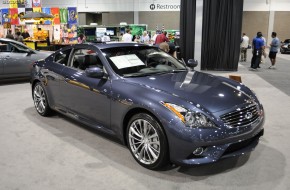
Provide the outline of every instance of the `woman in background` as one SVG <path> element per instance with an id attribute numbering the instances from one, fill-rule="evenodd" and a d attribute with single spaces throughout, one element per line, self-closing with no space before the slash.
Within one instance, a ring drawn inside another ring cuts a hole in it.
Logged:
<path id="1" fill-rule="evenodd" d="M 141 43 L 149 44 L 150 40 L 149 35 L 148 36 L 147 31 L 144 31 L 142 36 L 141 37 Z"/>
<path id="2" fill-rule="evenodd" d="M 86 42 L 86 38 L 84 34 L 80 34 L 78 38 L 78 43 L 81 44 Z"/>

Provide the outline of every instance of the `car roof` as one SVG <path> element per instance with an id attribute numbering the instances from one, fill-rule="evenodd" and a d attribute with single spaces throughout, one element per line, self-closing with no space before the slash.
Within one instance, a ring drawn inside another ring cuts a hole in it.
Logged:
<path id="1" fill-rule="evenodd" d="M 15 42 L 13 43 L 24 45 L 23 43 L 17 41 L 7 38 L 0 38 L 1 41 L 10 42 Z"/>

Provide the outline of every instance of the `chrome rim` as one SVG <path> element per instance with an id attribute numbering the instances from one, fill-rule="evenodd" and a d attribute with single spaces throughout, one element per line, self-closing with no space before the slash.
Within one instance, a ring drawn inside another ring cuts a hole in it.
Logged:
<path id="1" fill-rule="evenodd" d="M 160 140 L 157 132 L 153 126 L 147 121 L 143 119 L 140 119 L 136 120 L 130 125 L 129 130 L 129 144 L 132 151 L 134 155 L 141 163 L 146 164 L 152 164 L 156 162 L 159 157 L 160 153 Z"/>
<path id="2" fill-rule="evenodd" d="M 36 108 L 38 112 L 42 114 L 43 112 L 44 114 L 45 109 L 47 104 L 45 95 L 43 88 L 39 85 L 37 85 L 34 89 L 34 103 Z"/>

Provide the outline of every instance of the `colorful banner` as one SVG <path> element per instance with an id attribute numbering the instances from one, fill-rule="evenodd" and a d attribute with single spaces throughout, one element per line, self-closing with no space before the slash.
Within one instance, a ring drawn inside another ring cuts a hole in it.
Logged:
<path id="1" fill-rule="evenodd" d="M 67 24 L 68 22 L 68 12 L 67 8 L 61 8 L 60 11 L 60 22 L 63 24 Z"/>
<path id="2" fill-rule="evenodd" d="M 2 11 L 2 24 L 6 23 L 10 23 L 10 18 L 8 17 L 10 17 L 9 13 L 9 9 L 7 8 L 3 8 Z"/>
<path id="3" fill-rule="evenodd" d="M 33 12 L 41 12 L 41 7 L 33 7 Z"/>
<path id="4" fill-rule="evenodd" d="M 42 8 L 42 12 L 47 14 L 51 14 L 51 9 L 49 8 Z M 49 20 L 47 20 L 43 23 L 45 24 L 49 24 L 49 26 L 52 22 Z"/>
<path id="5" fill-rule="evenodd" d="M 24 17 L 25 12 L 25 8 L 18 8 L 18 12 L 19 24 L 21 25 L 25 25 L 25 21 L 23 20 L 22 19 L 23 15 Z"/>
<path id="6" fill-rule="evenodd" d="M 9 8 L 17 8 L 17 1 L 9 1 Z"/>
<path id="7" fill-rule="evenodd" d="M 76 7 L 68 7 L 68 24 L 77 24 L 77 18 L 78 14 L 77 16 L 77 11 Z"/>
<path id="8" fill-rule="evenodd" d="M 32 2 L 32 6 L 33 8 L 37 7 L 41 7 L 41 0 L 33 0 Z"/>
<path id="9" fill-rule="evenodd" d="M 11 8 L 9 9 L 10 13 L 11 20 L 10 21 L 12 25 L 18 25 L 19 24 L 18 13 L 18 8 Z"/>
<path id="10" fill-rule="evenodd" d="M 51 13 L 54 17 L 53 21 L 53 25 L 61 24 L 60 23 L 59 12 L 59 8 L 51 8 Z"/>

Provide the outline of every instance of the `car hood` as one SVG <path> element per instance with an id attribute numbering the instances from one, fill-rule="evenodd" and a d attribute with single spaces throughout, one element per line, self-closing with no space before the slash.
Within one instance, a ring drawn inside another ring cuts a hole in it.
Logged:
<path id="1" fill-rule="evenodd" d="M 208 74 L 200 72 L 194 71 L 187 72 L 175 73 L 143 77 L 133 78 L 126 78 L 127 82 L 132 83 L 143 86 L 146 88 L 152 88 L 152 89 L 164 92 L 173 96 L 181 98 L 189 102 L 200 105 L 209 111 L 213 113 L 214 112 L 220 111 L 231 108 L 238 105 L 246 103 L 250 99 L 250 95 L 249 95 L 242 91 L 245 86 L 241 84 L 222 77 L 218 77 Z"/>

